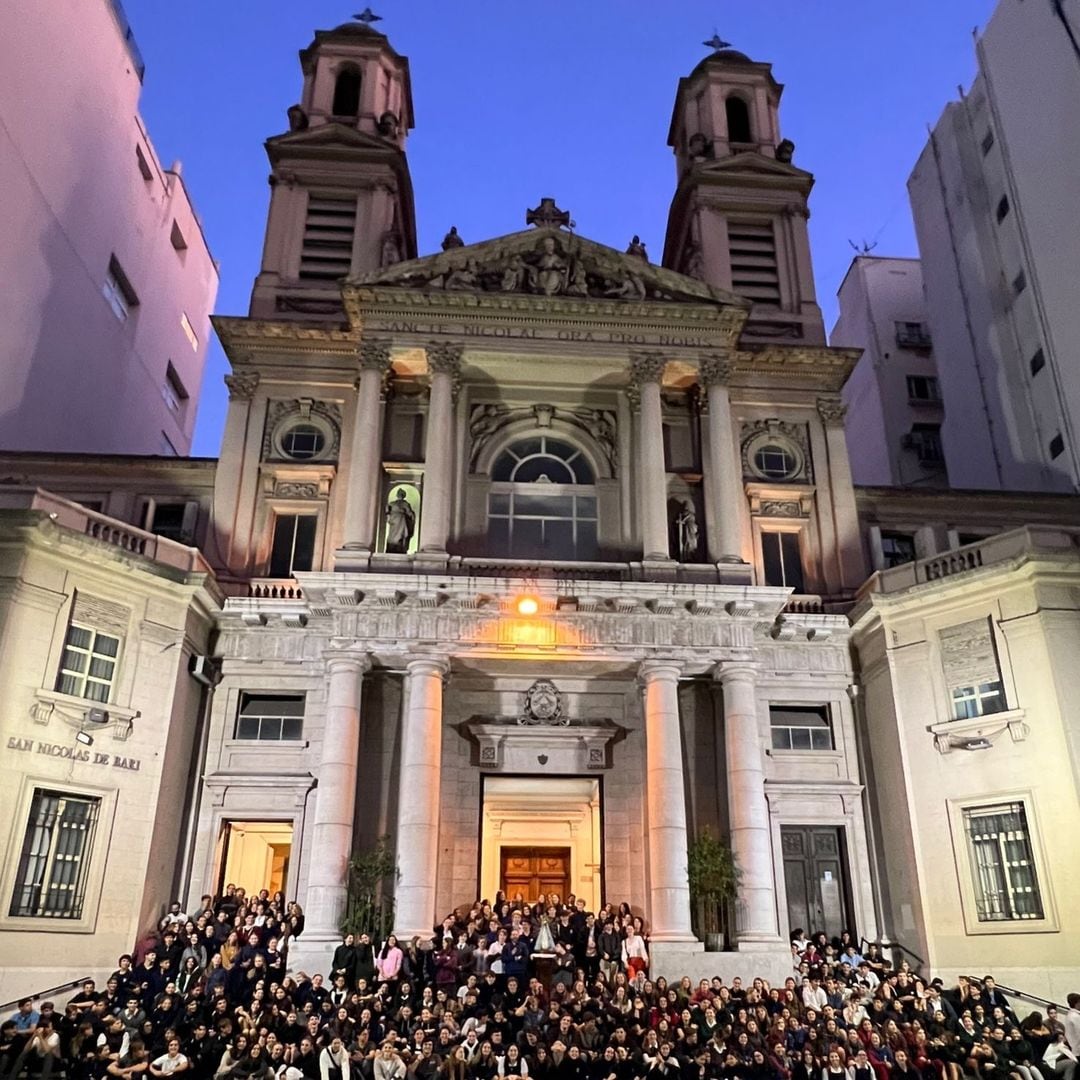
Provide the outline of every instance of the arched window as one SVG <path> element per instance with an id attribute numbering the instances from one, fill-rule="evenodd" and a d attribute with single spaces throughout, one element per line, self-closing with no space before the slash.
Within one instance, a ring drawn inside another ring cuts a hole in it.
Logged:
<path id="1" fill-rule="evenodd" d="M 742 98 L 732 94 L 725 100 L 725 108 L 728 138 L 729 143 L 751 143 L 753 139 L 748 105 Z"/>
<path id="2" fill-rule="evenodd" d="M 332 109 L 333 116 L 355 116 L 359 113 L 361 84 L 360 72 L 352 68 L 346 68 L 337 74 Z"/>
<path id="3" fill-rule="evenodd" d="M 512 444 L 497 457 L 492 468 L 488 510 L 488 541 L 490 554 L 501 557 L 555 560 L 591 560 L 597 558 L 597 508 L 593 468 L 580 449 L 568 442 L 545 434 L 524 438 Z"/>

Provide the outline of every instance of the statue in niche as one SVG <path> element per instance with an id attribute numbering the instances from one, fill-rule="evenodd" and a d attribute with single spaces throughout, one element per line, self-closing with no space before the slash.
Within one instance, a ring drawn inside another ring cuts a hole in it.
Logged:
<path id="1" fill-rule="evenodd" d="M 406 554 L 415 531 L 415 514 L 407 500 L 405 489 L 398 487 L 394 498 L 386 507 L 386 553 Z"/>
<path id="2" fill-rule="evenodd" d="M 559 254 L 555 238 L 547 235 L 541 242 L 541 252 L 535 276 L 537 290 L 548 297 L 563 292 L 566 283 L 568 267 L 565 259 Z"/>
<path id="3" fill-rule="evenodd" d="M 691 500 L 687 499 L 682 501 L 682 506 L 676 518 L 676 524 L 680 562 L 687 563 L 696 561 L 698 556 L 699 540 L 699 527 L 694 509 Z"/>

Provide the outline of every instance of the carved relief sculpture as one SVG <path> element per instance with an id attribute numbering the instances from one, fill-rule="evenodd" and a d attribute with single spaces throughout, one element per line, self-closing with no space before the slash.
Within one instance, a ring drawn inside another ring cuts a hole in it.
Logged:
<path id="1" fill-rule="evenodd" d="M 518 720 L 518 724 L 527 725 L 545 724 L 555 726 L 569 726 L 569 717 L 564 715 L 562 697 L 553 683 L 547 679 L 538 679 L 525 693 L 523 699 L 523 711 Z"/>

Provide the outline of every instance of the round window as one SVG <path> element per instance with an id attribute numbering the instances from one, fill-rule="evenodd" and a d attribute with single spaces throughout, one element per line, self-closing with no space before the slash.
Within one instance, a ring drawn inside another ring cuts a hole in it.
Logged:
<path id="1" fill-rule="evenodd" d="M 284 455 L 295 460 L 310 460 L 319 456 L 326 445 L 326 436 L 320 428 L 310 423 L 298 423 L 288 428 L 281 436 L 281 445 Z"/>
<path id="2" fill-rule="evenodd" d="M 753 462 L 755 469 L 759 474 L 770 479 L 787 479 L 797 473 L 799 466 L 798 459 L 788 448 L 776 443 L 766 443 L 755 450 Z"/>

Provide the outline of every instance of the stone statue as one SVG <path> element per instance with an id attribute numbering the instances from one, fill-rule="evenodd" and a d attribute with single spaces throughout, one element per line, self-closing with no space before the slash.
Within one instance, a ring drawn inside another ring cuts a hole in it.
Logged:
<path id="1" fill-rule="evenodd" d="M 306 130 L 308 126 L 309 120 L 307 113 L 299 104 L 295 104 L 287 110 L 290 132 L 296 132 Z"/>
<path id="2" fill-rule="evenodd" d="M 648 259 L 645 243 L 641 242 L 639 235 L 635 234 L 626 250 L 626 254 L 643 258 L 647 263 Z"/>
<path id="3" fill-rule="evenodd" d="M 378 130 L 381 135 L 387 138 L 397 139 L 399 132 L 399 117 L 393 112 L 387 109 L 379 118 L 377 125 Z"/>
<path id="4" fill-rule="evenodd" d="M 573 263 L 568 283 L 565 290 L 568 295 L 579 296 L 588 296 L 588 285 L 585 267 L 581 259 L 577 258 Z"/>
<path id="5" fill-rule="evenodd" d="M 679 561 L 685 563 L 696 561 L 698 555 L 699 539 L 699 528 L 694 509 L 689 499 L 682 501 L 682 506 L 676 518 L 676 525 L 678 536 Z"/>
<path id="6" fill-rule="evenodd" d="M 646 295 L 646 289 L 642 277 L 629 272 L 622 280 L 610 279 L 605 282 L 604 297 L 632 299 L 644 299 Z"/>
<path id="7" fill-rule="evenodd" d="M 500 281 L 500 290 L 504 292 L 517 292 L 524 291 L 531 278 L 531 269 L 525 263 L 520 255 L 514 255 L 504 269 Z"/>
<path id="8" fill-rule="evenodd" d="M 408 502 L 404 489 L 398 487 L 395 498 L 386 507 L 386 553 L 407 554 L 415 529 L 415 514 Z"/>
<path id="9" fill-rule="evenodd" d="M 448 290 L 473 290 L 477 288 L 479 283 L 479 275 L 477 261 L 470 258 L 463 267 L 454 269 L 447 273 L 443 287 Z"/>
<path id="10" fill-rule="evenodd" d="M 696 133 L 689 138 L 688 145 L 688 153 L 691 158 L 697 160 L 713 158 L 713 149 L 712 145 L 705 135 L 701 133 Z"/>
<path id="11" fill-rule="evenodd" d="M 704 262 L 701 247 L 692 239 L 688 244 L 685 252 L 683 273 L 688 276 L 702 280 L 704 276 Z"/>
<path id="12" fill-rule="evenodd" d="M 381 254 L 381 267 L 385 268 L 401 262 L 402 258 L 399 239 L 393 232 L 386 234 L 383 240 Z"/>
<path id="13" fill-rule="evenodd" d="M 497 429 L 502 419 L 509 410 L 505 405 L 490 403 L 478 405 L 474 408 L 470 421 L 469 429 L 471 441 L 475 445 L 484 441 Z"/>
<path id="14" fill-rule="evenodd" d="M 454 248 L 458 248 L 464 246 L 464 242 L 458 233 L 456 226 L 451 226 L 450 230 L 444 237 L 441 246 L 444 251 Z"/>
<path id="15" fill-rule="evenodd" d="M 555 295 L 563 291 L 565 287 L 568 269 L 566 260 L 559 254 L 555 238 L 547 235 L 541 242 L 541 252 L 535 276 L 536 290 L 547 296 Z"/>
<path id="16" fill-rule="evenodd" d="M 614 467 L 617 460 L 617 451 L 615 419 L 612 413 L 597 409 L 578 409 L 573 412 L 603 451 L 610 464 Z"/>
<path id="17" fill-rule="evenodd" d="M 783 163 L 791 163 L 794 155 L 795 145 L 792 140 L 785 138 L 776 146 L 776 159 Z"/>

